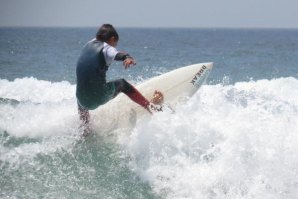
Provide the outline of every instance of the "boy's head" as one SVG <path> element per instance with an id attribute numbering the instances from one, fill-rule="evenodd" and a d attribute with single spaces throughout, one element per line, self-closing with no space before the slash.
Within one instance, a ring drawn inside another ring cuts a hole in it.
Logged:
<path id="1" fill-rule="evenodd" d="M 96 34 L 96 39 L 102 42 L 104 42 L 108 43 L 113 46 L 117 45 L 118 39 L 119 41 L 119 36 L 115 28 L 110 24 L 103 24 L 99 29 Z"/>

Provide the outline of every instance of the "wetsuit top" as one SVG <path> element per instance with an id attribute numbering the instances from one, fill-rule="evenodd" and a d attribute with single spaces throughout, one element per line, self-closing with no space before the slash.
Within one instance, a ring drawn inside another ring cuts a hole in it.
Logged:
<path id="1" fill-rule="evenodd" d="M 83 48 L 82 52 L 78 60 L 77 65 L 76 71 L 77 79 L 77 85 L 76 94 L 79 104 L 89 109 L 93 109 L 97 107 L 100 103 L 100 99 L 108 96 L 105 96 L 109 93 L 104 92 L 106 89 L 106 74 L 109 65 L 110 65 L 117 53 L 117 50 L 105 43 L 103 43 L 95 39 L 93 39 L 86 44 Z"/>

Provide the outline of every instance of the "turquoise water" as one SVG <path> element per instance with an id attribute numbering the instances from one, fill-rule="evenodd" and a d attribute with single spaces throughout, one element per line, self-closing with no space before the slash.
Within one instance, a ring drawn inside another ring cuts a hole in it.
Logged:
<path id="1" fill-rule="evenodd" d="M 133 129 L 112 129 L 106 133 L 98 129 L 93 129 L 94 134 L 84 140 L 80 135 L 79 120 L 76 109 L 75 88 L 75 64 L 83 44 L 94 36 L 97 28 L 0 28 L 0 198 L 9 198 L 169 198 L 295 198 L 298 194 L 297 144 L 298 140 L 298 65 L 298 30 L 251 29 L 119 29 L 120 37 L 118 49 L 127 51 L 137 59 L 137 66 L 125 71 L 120 63 L 113 63 L 108 73 L 108 79 L 125 78 L 134 83 L 139 83 L 149 78 L 189 64 L 213 61 L 215 65 L 206 84 L 185 104 L 180 105 L 174 114 L 163 112 L 148 120 L 139 120 Z"/>

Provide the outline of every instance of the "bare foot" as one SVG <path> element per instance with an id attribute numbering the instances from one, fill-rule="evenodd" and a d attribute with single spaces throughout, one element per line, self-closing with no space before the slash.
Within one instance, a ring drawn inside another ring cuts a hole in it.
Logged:
<path id="1" fill-rule="evenodd" d="M 155 90 L 155 91 L 151 100 L 150 99 L 150 104 L 151 104 L 149 108 L 150 108 L 151 111 L 149 112 L 154 111 L 162 111 L 162 105 L 164 101 L 164 97 L 162 93 L 159 91 Z"/>
<path id="2" fill-rule="evenodd" d="M 152 103 L 156 105 L 160 105 L 164 102 L 164 98 L 163 94 L 159 91 L 155 90 L 154 95 L 153 93 L 153 98 L 149 101 Z"/>

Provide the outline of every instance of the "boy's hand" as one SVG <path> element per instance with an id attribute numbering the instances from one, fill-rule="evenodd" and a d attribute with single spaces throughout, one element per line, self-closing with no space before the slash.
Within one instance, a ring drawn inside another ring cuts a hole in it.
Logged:
<path id="1" fill-rule="evenodd" d="M 123 66 L 124 64 L 126 70 L 128 68 L 132 65 L 136 65 L 136 63 L 134 59 L 129 57 L 127 58 L 123 61 Z"/>

